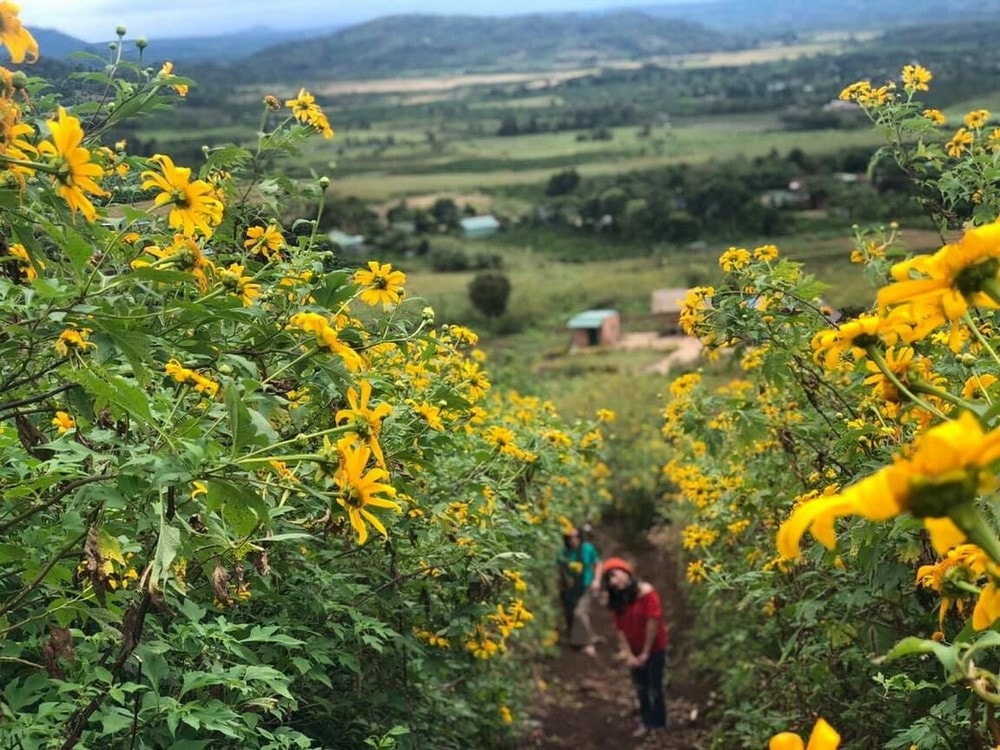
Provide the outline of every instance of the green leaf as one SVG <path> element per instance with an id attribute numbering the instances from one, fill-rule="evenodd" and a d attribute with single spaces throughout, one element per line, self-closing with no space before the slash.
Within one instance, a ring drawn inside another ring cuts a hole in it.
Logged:
<path id="1" fill-rule="evenodd" d="M 168 524 L 163 516 L 161 516 L 159 536 L 152 565 L 151 577 L 152 581 L 157 587 L 162 588 L 162 584 L 166 582 L 169 576 L 169 571 L 180 545 L 180 530 Z"/>
<path id="2" fill-rule="evenodd" d="M 68 379 L 79 384 L 89 393 L 98 399 L 119 407 L 128 415 L 141 418 L 150 424 L 153 420 L 146 394 L 138 387 L 121 377 L 110 373 L 91 364 L 91 369 L 80 369 L 64 368 L 63 372 Z"/>
<path id="3" fill-rule="evenodd" d="M 331 310 L 353 295 L 355 288 L 353 284 L 346 283 L 351 273 L 345 270 L 328 274 L 322 287 L 315 291 L 314 298 L 317 304 L 326 309 Z"/>
<path id="4" fill-rule="evenodd" d="M 945 668 L 948 675 L 956 675 L 959 671 L 956 649 L 935 641 L 911 636 L 900 641 L 883 657 L 883 661 L 890 661 L 904 657 L 913 655 L 934 654 Z"/>
<path id="5" fill-rule="evenodd" d="M 229 426 L 233 442 L 232 449 L 234 455 L 243 447 L 251 442 L 256 434 L 245 406 L 242 402 L 238 388 L 233 384 L 228 384 L 224 390 L 224 400 L 227 411 Z"/>

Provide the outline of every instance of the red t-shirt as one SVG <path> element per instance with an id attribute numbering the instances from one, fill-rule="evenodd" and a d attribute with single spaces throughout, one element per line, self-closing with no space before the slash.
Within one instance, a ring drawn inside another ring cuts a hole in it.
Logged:
<path id="1" fill-rule="evenodd" d="M 647 621 L 652 618 L 657 620 L 657 634 L 650 653 L 659 652 L 666 648 L 668 641 L 660 599 L 655 589 L 650 589 L 647 593 L 640 596 L 622 612 L 614 614 L 614 622 L 616 629 L 623 633 L 628 642 L 633 655 L 640 655 L 645 645 Z"/>

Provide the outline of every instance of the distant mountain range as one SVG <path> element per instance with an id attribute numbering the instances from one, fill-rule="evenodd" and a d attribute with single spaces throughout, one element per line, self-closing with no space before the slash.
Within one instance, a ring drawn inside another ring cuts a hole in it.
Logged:
<path id="1" fill-rule="evenodd" d="M 345 27 L 341 25 L 324 25 L 309 31 L 297 30 L 276 31 L 266 27 L 256 27 L 229 34 L 204 37 L 150 38 L 143 57 L 156 61 L 171 60 L 189 62 L 201 61 L 232 62 L 256 53 L 268 47 L 322 34 L 332 34 Z M 106 43 L 89 43 L 55 30 L 47 29 L 30 29 L 39 44 L 41 54 L 45 57 L 66 60 L 74 53 L 83 51 L 106 57 L 109 51 L 108 45 L 114 40 L 110 40 Z M 139 58 L 134 38 L 126 37 L 123 43 L 123 57 L 134 61 Z"/>
<path id="2" fill-rule="evenodd" d="M 329 35 L 268 49 L 239 64 L 245 76 L 259 80 L 308 79 L 320 72 L 324 78 L 364 77 L 373 78 L 446 69 L 465 72 L 574 67 L 614 59 L 640 59 L 658 55 L 729 49 L 741 44 L 731 37 L 684 20 L 657 18 L 636 12 L 620 12 L 606 15 L 578 14 L 531 15 L 489 19 L 484 17 L 413 15 L 386 17 Z"/>
<path id="3" fill-rule="evenodd" d="M 711 2 L 690 2 L 678 4 L 659 4 L 639 5 L 635 9 L 658 17 L 681 18 L 725 33 L 792 33 L 796 32 L 882 30 L 888 27 L 1000 18 L 1000 0 L 753 0 L 718 0 Z"/>
<path id="4" fill-rule="evenodd" d="M 270 81 L 384 77 L 442 71 L 473 72 L 551 68 L 596 64 L 613 59 L 641 59 L 659 55 L 741 48 L 765 38 L 822 30 L 885 30 L 897 27 L 1000 18 L 1000 0 L 718 0 L 711 2 L 639 5 L 637 10 L 527 15 L 497 18 L 429 15 L 391 16 L 340 29 L 320 23 L 306 31 L 277 31 L 261 27 L 210 37 L 150 39 L 144 56 L 151 64 L 168 59 L 180 63 L 207 62 L 238 69 L 242 80 Z M 106 57 L 108 44 L 89 44 L 54 30 L 32 29 L 47 60 L 65 60 L 73 51 L 84 50 Z M 124 40 L 126 59 L 138 59 L 133 39 Z"/>

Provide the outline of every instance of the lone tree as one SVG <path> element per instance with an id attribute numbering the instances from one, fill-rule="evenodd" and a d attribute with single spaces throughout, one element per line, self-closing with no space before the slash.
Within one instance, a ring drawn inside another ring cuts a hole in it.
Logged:
<path id="1" fill-rule="evenodd" d="M 506 309 L 511 289 L 511 284 L 506 274 L 496 271 L 486 271 L 476 275 L 469 285 L 469 298 L 473 305 L 484 315 L 489 318 L 494 318 L 503 315 Z"/>

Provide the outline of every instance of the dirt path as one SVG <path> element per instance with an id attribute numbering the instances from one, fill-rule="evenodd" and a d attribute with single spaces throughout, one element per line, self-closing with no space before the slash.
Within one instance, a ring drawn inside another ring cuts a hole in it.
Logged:
<path id="1" fill-rule="evenodd" d="M 537 667 L 535 681 L 546 686 L 536 694 L 531 735 L 520 745 L 520 750 L 554 750 L 561 747 L 579 750 L 603 750 L 610 747 L 676 750 L 700 750 L 707 747 L 708 732 L 703 722 L 707 689 L 690 678 L 688 636 L 691 626 L 684 605 L 677 565 L 665 552 L 674 532 L 667 526 L 650 535 L 650 540 L 627 548 L 620 542 L 621 535 L 607 529 L 599 529 L 593 539 L 604 557 L 621 556 L 634 562 L 638 573 L 655 586 L 663 601 L 671 637 L 667 671 L 668 731 L 635 740 L 631 735 L 638 723 L 634 693 L 627 670 L 614 659 L 616 642 L 610 613 L 603 607 L 595 607 L 593 622 L 596 632 L 605 639 L 599 646 L 596 659 L 566 647 L 558 657 Z"/>

